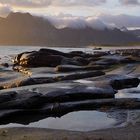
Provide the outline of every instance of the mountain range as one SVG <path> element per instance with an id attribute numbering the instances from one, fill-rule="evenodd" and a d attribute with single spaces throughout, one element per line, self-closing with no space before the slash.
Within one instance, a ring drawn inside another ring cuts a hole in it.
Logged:
<path id="1" fill-rule="evenodd" d="M 75 28 L 67 27 L 59 29 L 54 26 L 50 21 L 44 18 L 36 16 L 34 16 L 28 13 L 24 13 L 16 12 L 17 13 L 12 12 L 5 18 L 0 18 L 0 45 L 26 45 L 47 46 L 76 46 L 97 45 L 128 45 L 140 43 L 140 39 L 136 34 L 129 32 L 119 30 L 121 29 L 115 28 L 111 29 L 107 28 L 103 29 L 103 30 L 91 28 L 92 27 L 79 28 Z"/>

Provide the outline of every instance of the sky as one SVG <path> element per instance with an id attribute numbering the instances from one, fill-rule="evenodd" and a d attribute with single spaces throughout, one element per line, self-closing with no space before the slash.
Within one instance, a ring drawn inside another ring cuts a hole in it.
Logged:
<path id="1" fill-rule="evenodd" d="M 140 27 L 140 0 L 0 0 L 0 16 L 4 17 L 12 11 L 17 12 L 28 12 L 32 14 L 39 15 L 46 17 L 53 21 L 55 17 L 57 19 L 56 24 L 67 19 L 70 21 L 70 20 L 74 21 L 77 19 L 82 21 L 84 17 L 87 20 L 91 19 L 91 17 L 95 19 L 95 18 L 101 21 L 106 22 L 113 26 L 121 26 L 125 25 L 128 27 L 136 27 L 136 26 Z M 118 23 L 117 19 L 118 20 L 121 20 L 122 23 Z M 113 20 L 117 20 L 114 23 Z"/>

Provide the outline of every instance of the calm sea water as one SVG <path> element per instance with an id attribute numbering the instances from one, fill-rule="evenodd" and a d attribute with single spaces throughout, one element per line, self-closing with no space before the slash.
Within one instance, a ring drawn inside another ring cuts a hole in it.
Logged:
<path id="1" fill-rule="evenodd" d="M 54 49 L 65 52 L 74 51 L 72 50 L 79 51 L 83 51 L 89 53 L 95 52 L 94 51 L 93 49 L 95 48 L 92 46 L 88 46 L 84 48 L 68 48 L 52 47 L 47 47 L 31 46 L 0 46 L 0 56 L 3 57 L 1 56 L 14 55 L 25 51 L 29 51 L 38 50 L 41 48 L 49 48 Z M 103 50 L 108 50 L 123 49 L 140 49 L 140 46 L 126 47 L 117 47 L 113 46 L 115 47 L 102 47 Z"/>
<path id="2" fill-rule="evenodd" d="M 71 130 L 82 131 L 86 131 L 102 129 L 107 128 L 120 126 L 131 123 L 135 123 L 140 122 L 140 110 L 134 110 L 136 111 L 128 110 L 122 111 L 117 110 L 119 111 L 112 111 L 104 113 L 103 112 L 95 111 L 85 111 L 73 112 L 63 116 L 64 117 L 58 118 L 52 118 L 52 117 L 44 119 L 34 123 L 31 123 L 28 125 L 13 124 L 13 123 L 6 125 L 0 125 L 1 129 L 3 127 L 36 127 L 45 128 L 60 129 Z M 43 47 L 15 46 L 0 46 L 0 57 L 2 58 L 0 61 L 7 60 L 11 58 L 13 56 L 17 54 L 25 51 L 29 51 L 38 50 Z M 94 52 L 93 47 L 88 46 L 90 47 L 82 48 L 52 48 L 58 50 L 65 52 L 74 51 L 72 50 L 79 51 L 83 51 L 88 53 L 92 53 Z M 125 91 L 121 91 L 115 96 L 118 98 L 123 98 L 128 97 L 126 98 L 131 98 L 135 97 L 140 98 L 140 94 L 134 94 L 128 93 L 124 90 Z M 103 50 L 126 49 L 127 48 L 137 49 L 140 49 L 140 46 L 135 46 L 137 47 L 104 47 Z"/>

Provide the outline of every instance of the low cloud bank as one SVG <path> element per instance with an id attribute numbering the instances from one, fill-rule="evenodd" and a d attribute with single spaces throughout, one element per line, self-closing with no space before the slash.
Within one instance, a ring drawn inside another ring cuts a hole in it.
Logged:
<path id="1" fill-rule="evenodd" d="M 10 7 L 6 5 L 7 6 L 0 5 L 0 17 L 5 17 L 12 11 L 11 7 Z"/>
<path id="2" fill-rule="evenodd" d="M 106 15 L 102 14 L 96 17 L 78 17 L 70 15 L 61 14 L 57 16 L 50 16 L 46 17 L 55 27 L 60 28 L 70 27 L 73 28 L 81 28 L 90 27 L 94 29 L 98 29 L 103 30 L 107 28 L 111 29 L 118 28 L 126 27 L 127 28 L 140 28 L 140 16 L 124 15 Z"/>
<path id="3" fill-rule="evenodd" d="M 101 18 L 95 17 L 81 17 L 69 16 L 71 15 L 66 16 L 62 15 L 64 16 L 50 16 L 46 17 L 55 27 L 60 29 L 63 28 L 67 27 L 79 29 L 80 28 L 84 28 L 89 27 L 94 29 L 103 30 L 107 28 L 108 28 L 112 29 L 116 27 L 112 24 L 107 23 L 109 24 L 107 24 L 100 19 Z"/>

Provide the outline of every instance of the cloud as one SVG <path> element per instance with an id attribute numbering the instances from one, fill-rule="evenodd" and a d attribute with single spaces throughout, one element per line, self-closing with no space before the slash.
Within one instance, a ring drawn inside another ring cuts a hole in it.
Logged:
<path id="1" fill-rule="evenodd" d="M 95 29 L 104 30 L 106 28 L 114 28 L 113 26 L 108 23 L 109 24 L 105 24 L 103 21 L 96 17 L 80 17 L 69 15 L 59 14 L 61 15 L 53 16 L 47 16 L 46 19 L 48 19 L 55 27 L 60 29 L 63 28 L 67 27 L 79 29 L 88 27 Z"/>
<path id="2" fill-rule="evenodd" d="M 119 0 L 120 3 L 124 5 L 139 5 L 140 3 L 140 1 L 138 0 Z"/>
<path id="3" fill-rule="evenodd" d="M 95 17 L 96 16 L 83 17 L 73 16 L 69 14 L 62 14 L 62 13 L 56 16 L 48 16 L 44 18 L 47 18 L 55 27 L 60 28 L 70 27 L 73 28 L 81 28 L 90 27 L 94 29 L 98 29 L 103 30 L 106 28 L 112 29 L 116 28 L 120 28 L 124 26 L 128 28 L 139 28 L 140 26 L 140 16 L 121 15 L 104 15 L 106 14 L 99 15 Z"/>
<path id="4" fill-rule="evenodd" d="M 94 6 L 106 3 L 106 0 L 52 0 L 52 3 L 50 4 L 57 6 Z"/>
<path id="5" fill-rule="evenodd" d="M 103 15 L 105 14 L 98 16 L 100 17 L 98 18 L 103 19 L 101 20 L 108 24 L 109 22 L 109 24 L 113 24 L 118 27 L 120 27 L 120 28 L 124 26 L 129 28 L 130 27 L 140 27 L 140 16 L 125 15 L 124 14 L 118 15 Z"/>
<path id="6" fill-rule="evenodd" d="M 8 6 L 4 6 L 0 5 L 0 17 L 6 17 L 12 10 L 12 8 Z"/>
<path id="7" fill-rule="evenodd" d="M 26 7 L 40 7 L 47 6 L 51 4 L 51 0 L 36 0 L 38 1 L 32 0 L 0 0 L 0 4 L 2 4 L 11 6 Z"/>
<path id="8" fill-rule="evenodd" d="M 56 6 L 94 6 L 99 5 L 107 2 L 105 1 L 107 0 L 0 0 L 0 3 L 3 4 L 9 5 L 11 6 L 26 7 L 30 7 L 34 8 L 39 7 Z"/>

